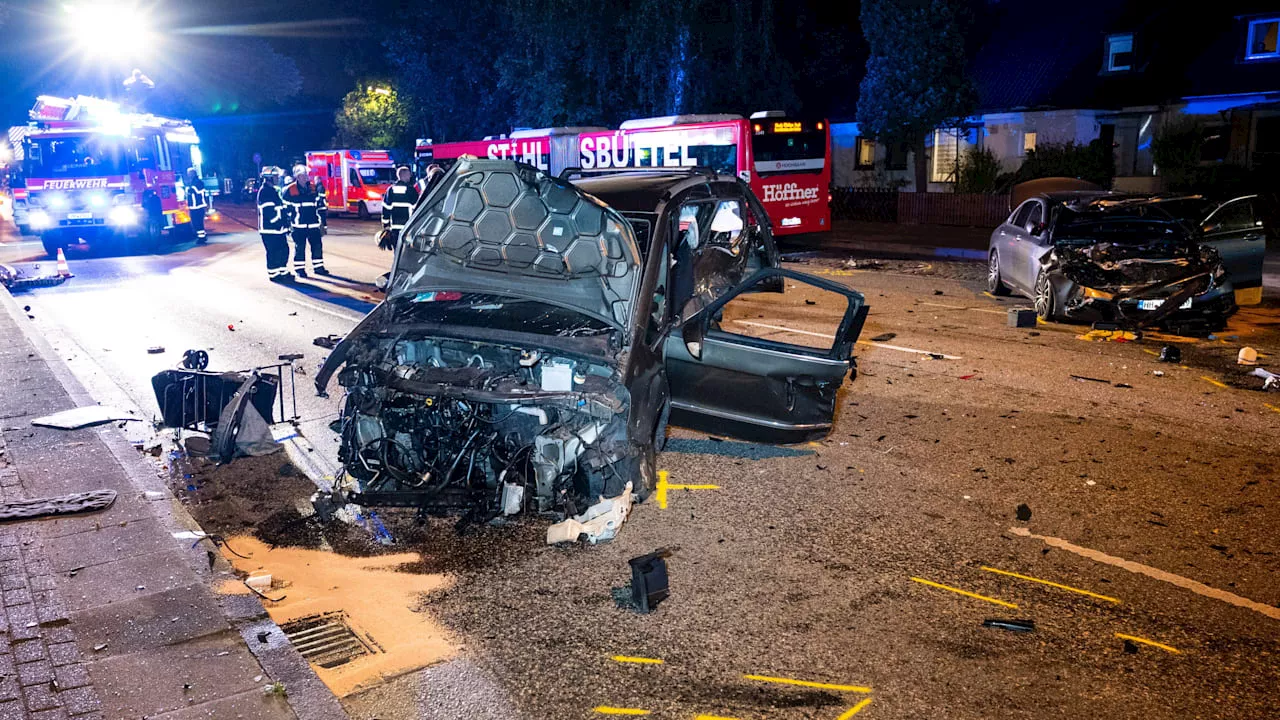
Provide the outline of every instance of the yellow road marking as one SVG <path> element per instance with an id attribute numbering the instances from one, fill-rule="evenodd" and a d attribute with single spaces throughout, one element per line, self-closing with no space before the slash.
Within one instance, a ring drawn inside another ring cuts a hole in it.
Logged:
<path id="1" fill-rule="evenodd" d="M 857 714 L 872 702 L 872 698 L 865 698 L 847 711 L 839 716 L 836 720 L 847 720 Z"/>
<path id="2" fill-rule="evenodd" d="M 1159 648 L 1174 654 L 1181 654 L 1181 651 L 1171 646 L 1135 636 L 1118 633 L 1114 633 L 1117 638 L 1129 640 L 1134 642 Z"/>
<path id="3" fill-rule="evenodd" d="M 982 570 L 1012 577 L 1049 586 L 1092 597 L 1114 603 L 1120 603 L 1120 599 L 1095 593 L 1081 589 L 1033 577 L 1002 570 L 987 566 L 981 566 Z"/>
<path id="4" fill-rule="evenodd" d="M 698 715 L 694 720 L 739 720 L 736 718 L 722 716 L 703 715 Z"/>
<path id="5" fill-rule="evenodd" d="M 983 290 L 982 295 L 994 299 L 998 299 L 993 294 L 988 291 L 984 291 Z"/>
<path id="6" fill-rule="evenodd" d="M 655 498 L 660 509 L 667 509 L 668 505 L 668 490 L 718 490 L 722 488 L 718 485 L 704 484 L 673 484 L 668 482 L 669 472 L 661 469 L 658 473 L 658 482 L 655 491 Z"/>
<path id="7" fill-rule="evenodd" d="M 1220 388 L 1227 389 L 1228 387 L 1227 385 L 1219 381 L 1214 379 L 1207 376 L 1201 376 L 1200 379 L 1213 385 Z"/>
<path id="8" fill-rule="evenodd" d="M 1143 352 L 1153 356 L 1160 356 L 1158 355 L 1160 354 L 1155 351 L 1145 348 L 1143 348 Z"/>
<path id="9" fill-rule="evenodd" d="M 1014 609 L 1019 607 L 1015 604 L 981 595 L 949 586 L 916 577 L 911 577 L 910 580 L 923 584 L 952 592 L 969 597 Z"/>
<path id="10" fill-rule="evenodd" d="M 1278 413 L 1280 413 L 1280 407 L 1275 406 L 1267 403 L 1263 403 L 1265 407 L 1266 407 Z"/>
<path id="11" fill-rule="evenodd" d="M 598 706 L 592 710 L 598 714 L 608 715 L 631 716 L 640 716 L 649 715 L 651 711 L 633 708 L 623 708 L 607 706 Z"/>
<path id="12" fill-rule="evenodd" d="M 641 664 L 663 664 L 664 660 L 660 659 L 630 656 L 614 655 L 611 659 L 618 663 Z"/>
<path id="13" fill-rule="evenodd" d="M 816 682 L 777 677 L 747 674 L 743 676 L 747 680 L 788 685 L 811 688 L 848 692 L 869 693 L 873 691 L 870 687 Z"/>

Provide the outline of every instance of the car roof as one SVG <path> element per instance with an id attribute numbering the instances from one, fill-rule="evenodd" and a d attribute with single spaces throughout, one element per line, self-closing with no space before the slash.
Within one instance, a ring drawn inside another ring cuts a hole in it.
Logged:
<path id="1" fill-rule="evenodd" d="M 571 183 L 620 212 L 654 212 L 662 200 L 688 188 L 711 183 L 733 183 L 737 180 L 733 176 L 703 173 L 639 170 L 596 175 L 583 176 L 572 179 Z"/>

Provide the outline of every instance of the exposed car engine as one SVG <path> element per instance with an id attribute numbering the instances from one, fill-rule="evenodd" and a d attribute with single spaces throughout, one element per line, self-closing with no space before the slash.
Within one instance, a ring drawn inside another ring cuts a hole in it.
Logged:
<path id="1" fill-rule="evenodd" d="M 347 393 L 342 419 L 340 458 L 353 485 L 350 500 L 359 504 L 416 506 L 427 512 L 469 511 L 480 517 L 515 514 L 527 509 L 571 515 L 602 498 L 620 495 L 628 481 L 640 487 L 644 449 L 628 443 L 626 431 L 630 397 L 612 368 L 600 361 L 467 340 L 373 336 L 359 339 L 337 379 Z"/>

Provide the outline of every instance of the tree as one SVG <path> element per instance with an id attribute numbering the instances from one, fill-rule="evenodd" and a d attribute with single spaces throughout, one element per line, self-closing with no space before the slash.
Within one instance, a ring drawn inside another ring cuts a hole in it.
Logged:
<path id="1" fill-rule="evenodd" d="M 412 140 L 408 135 L 410 125 L 408 112 L 395 89 L 383 85 L 367 84 L 350 92 L 345 96 L 342 109 L 335 116 L 337 135 L 333 143 L 339 147 L 392 149 L 404 151 L 410 148 Z"/>
<path id="2" fill-rule="evenodd" d="M 957 127 L 976 108 L 976 90 L 969 76 L 965 48 L 965 31 L 969 17 L 960 0 L 862 0 L 861 24 L 869 49 L 865 75 L 861 83 L 856 115 L 863 132 L 887 142 L 905 142 L 915 149 L 916 191 L 927 191 L 928 167 L 925 152 L 925 136 L 938 127 Z"/>

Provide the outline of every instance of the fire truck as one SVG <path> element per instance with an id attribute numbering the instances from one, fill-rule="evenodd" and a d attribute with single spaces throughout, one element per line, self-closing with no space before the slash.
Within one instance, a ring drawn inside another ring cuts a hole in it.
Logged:
<path id="1" fill-rule="evenodd" d="M 381 215 L 382 200 L 387 189 L 395 181 L 393 160 L 389 152 L 384 150 L 352 150 L 351 149 L 306 152 L 306 163 L 313 180 L 324 185 L 327 196 L 327 207 L 332 212 L 347 212 L 356 214 L 361 220 Z"/>
<path id="2" fill-rule="evenodd" d="M 124 111 L 117 103 L 85 96 L 70 98 L 40 96 L 30 112 L 31 121 L 22 142 L 30 229 L 38 234 L 51 257 L 67 245 L 78 243 L 110 243 L 145 252 L 155 251 L 166 231 L 170 237 L 186 236 L 191 230 L 182 177 L 189 166 L 200 170 L 199 138 L 189 121 Z"/>
<path id="3" fill-rule="evenodd" d="M 829 124 L 824 120 L 794 118 L 781 111 L 762 111 L 745 118 L 733 114 L 668 116 L 624 121 L 616 131 L 603 128 L 552 128 L 519 131 L 475 142 L 439 143 L 419 139 L 415 153 L 420 176 L 432 162 L 448 168 L 460 155 L 524 161 L 555 175 L 572 168 L 590 173 L 634 169 L 679 169 L 698 166 L 743 179 L 760 198 L 770 218 L 775 235 L 830 231 L 831 172 Z"/>

